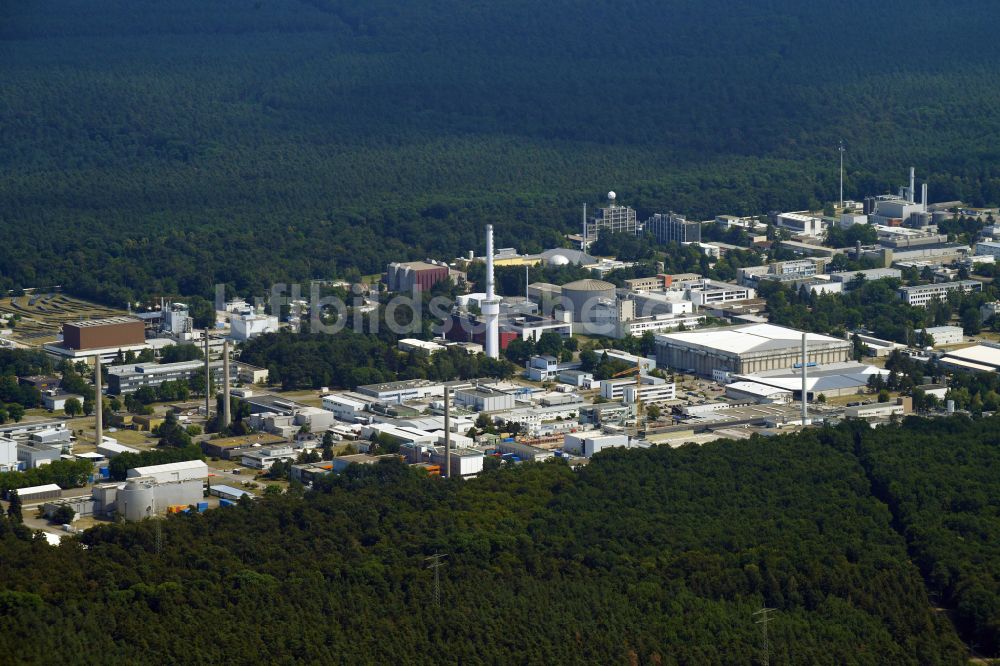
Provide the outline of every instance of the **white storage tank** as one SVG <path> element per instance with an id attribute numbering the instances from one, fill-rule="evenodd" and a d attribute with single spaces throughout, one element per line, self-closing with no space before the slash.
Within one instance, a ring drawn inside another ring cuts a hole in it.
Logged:
<path id="1" fill-rule="evenodd" d="M 118 512 L 124 516 L 127 521 L 136 521 L 155 516 L 156 514 L 154 485 L 155 481 L 148 479 L 133 479 L 128 481 L 123 489 L 117 493 L 117 504 Z"/>

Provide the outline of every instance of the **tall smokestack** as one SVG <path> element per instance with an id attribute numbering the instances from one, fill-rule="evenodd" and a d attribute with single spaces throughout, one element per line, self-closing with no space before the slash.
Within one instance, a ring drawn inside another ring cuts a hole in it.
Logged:
<path id="1" fill-rule="evenodd" d="M 927 212 L 929 203 L 928 198 L 928 183 L 924 182 L 922 186 L 922 195 L 921 199 L 923 206 L 923 211 Z"/>
<path id="2" fill-rule="evenodd" d="M 211 377 L 209 363 L 209 333 L 208 328 L 205 329 L 204 352 L 205 389 L 205 409 L 206 423 L 210 416 L 210 395 Z"/>
<path id="3" fill-rule="evenodd" d="M 493 229 L 492 225 L 486 225 L 486 299 L 483 304 L 482 311 L 486 325 L 485 338 L 485 352 L 487 357 L 494 359 L 499 359 L 499 333 L 498 329 L 499 307 L 499 301 L 495 296 L 494 275 L 494 256 Z"/>
<path id="4" fill-rule="evenodd" d="M 444 418 L 445 440 L 445 469 L 447 478 L 451 478 L 451 470 L 450 447 L 451 442 L 450 429 L 450 387 L 445 386 L 444 395 Z"/>
<path id="5" fill-rule="evenodd" d="M 587 247 L 587 206 L 585 202 L 583 205 L 583 213 L 582 218 L 583 226 L 582 230 L 583 242 L 581 250 L 586 251 Z"/>
<path id="6" fill-rule="evenodd" d="M 808 402 L 807 379 L 807 333 L 803 332 L 801 342 L 801 409 L 802 425 L 805 426 L 808 421 L 808 410 L 807 406 Z"/>
<path id="7" fill-rule="evenodd" d="M 915 167 L 910 166 L 909 199 L 910 203 L 915 203 Z"/>
<path id="8" fill-rule="evenodd" d="M 103 431 L 102 376 L 101 356 L 99 354 L 95 356 L 95 366 L 94 383 L 95 395 L 94 402 L 95 424 L 95 445 L 100 447 L 103 443 Z"/>
<path id="9" fill-rule="evenodd" d="M 223 405 L 224 413 L 222 428 L 229 428 L 231 424 L 230 386 L 230 342 L 225 338 L 223 348 L 223 363 L 224 385 Z"/>

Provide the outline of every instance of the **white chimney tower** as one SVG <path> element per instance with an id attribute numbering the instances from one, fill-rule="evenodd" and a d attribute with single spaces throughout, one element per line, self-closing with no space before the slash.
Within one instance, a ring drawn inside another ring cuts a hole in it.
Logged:
<path id="1" fill-rule="evenodd" d="M 486 299 L 483 304 L 482 311 L 486 327 L 485 336 L 485 353 L 488 358 L 499 359 L 499 311 L 500 301 L 496 298 L 494 282 L 494 258 L 493 229 L 492 225 L 486 225 Z"/>

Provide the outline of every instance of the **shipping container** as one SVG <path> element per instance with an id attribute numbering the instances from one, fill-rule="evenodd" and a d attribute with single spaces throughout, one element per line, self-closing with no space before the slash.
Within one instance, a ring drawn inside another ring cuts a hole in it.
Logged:
<path id="1" fill-rule="evenodd" d="M 236 505 L 233 501 L 225 499 L 220 499 L 219 503 L 220 507 L 224 507 Z"/>
<path id="2" fill-rule="evenodd" d="M 198 503 L 197 504 L 197 509 L 199 513 L 202 512 L 206 511 L 208 508 L 208 503 L 206 502 L 200 502 Z"/>

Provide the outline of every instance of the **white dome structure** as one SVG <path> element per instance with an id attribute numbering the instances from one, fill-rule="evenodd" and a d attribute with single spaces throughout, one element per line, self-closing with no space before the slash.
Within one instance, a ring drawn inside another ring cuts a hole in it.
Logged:
<path id="1" fill-rule="evenodd" d="M 548 264 L 551 266 L 563 266 L 568 265 L 571 263 L 568 257 L 562 254 L 555 254 L 548 258 Z"/>

